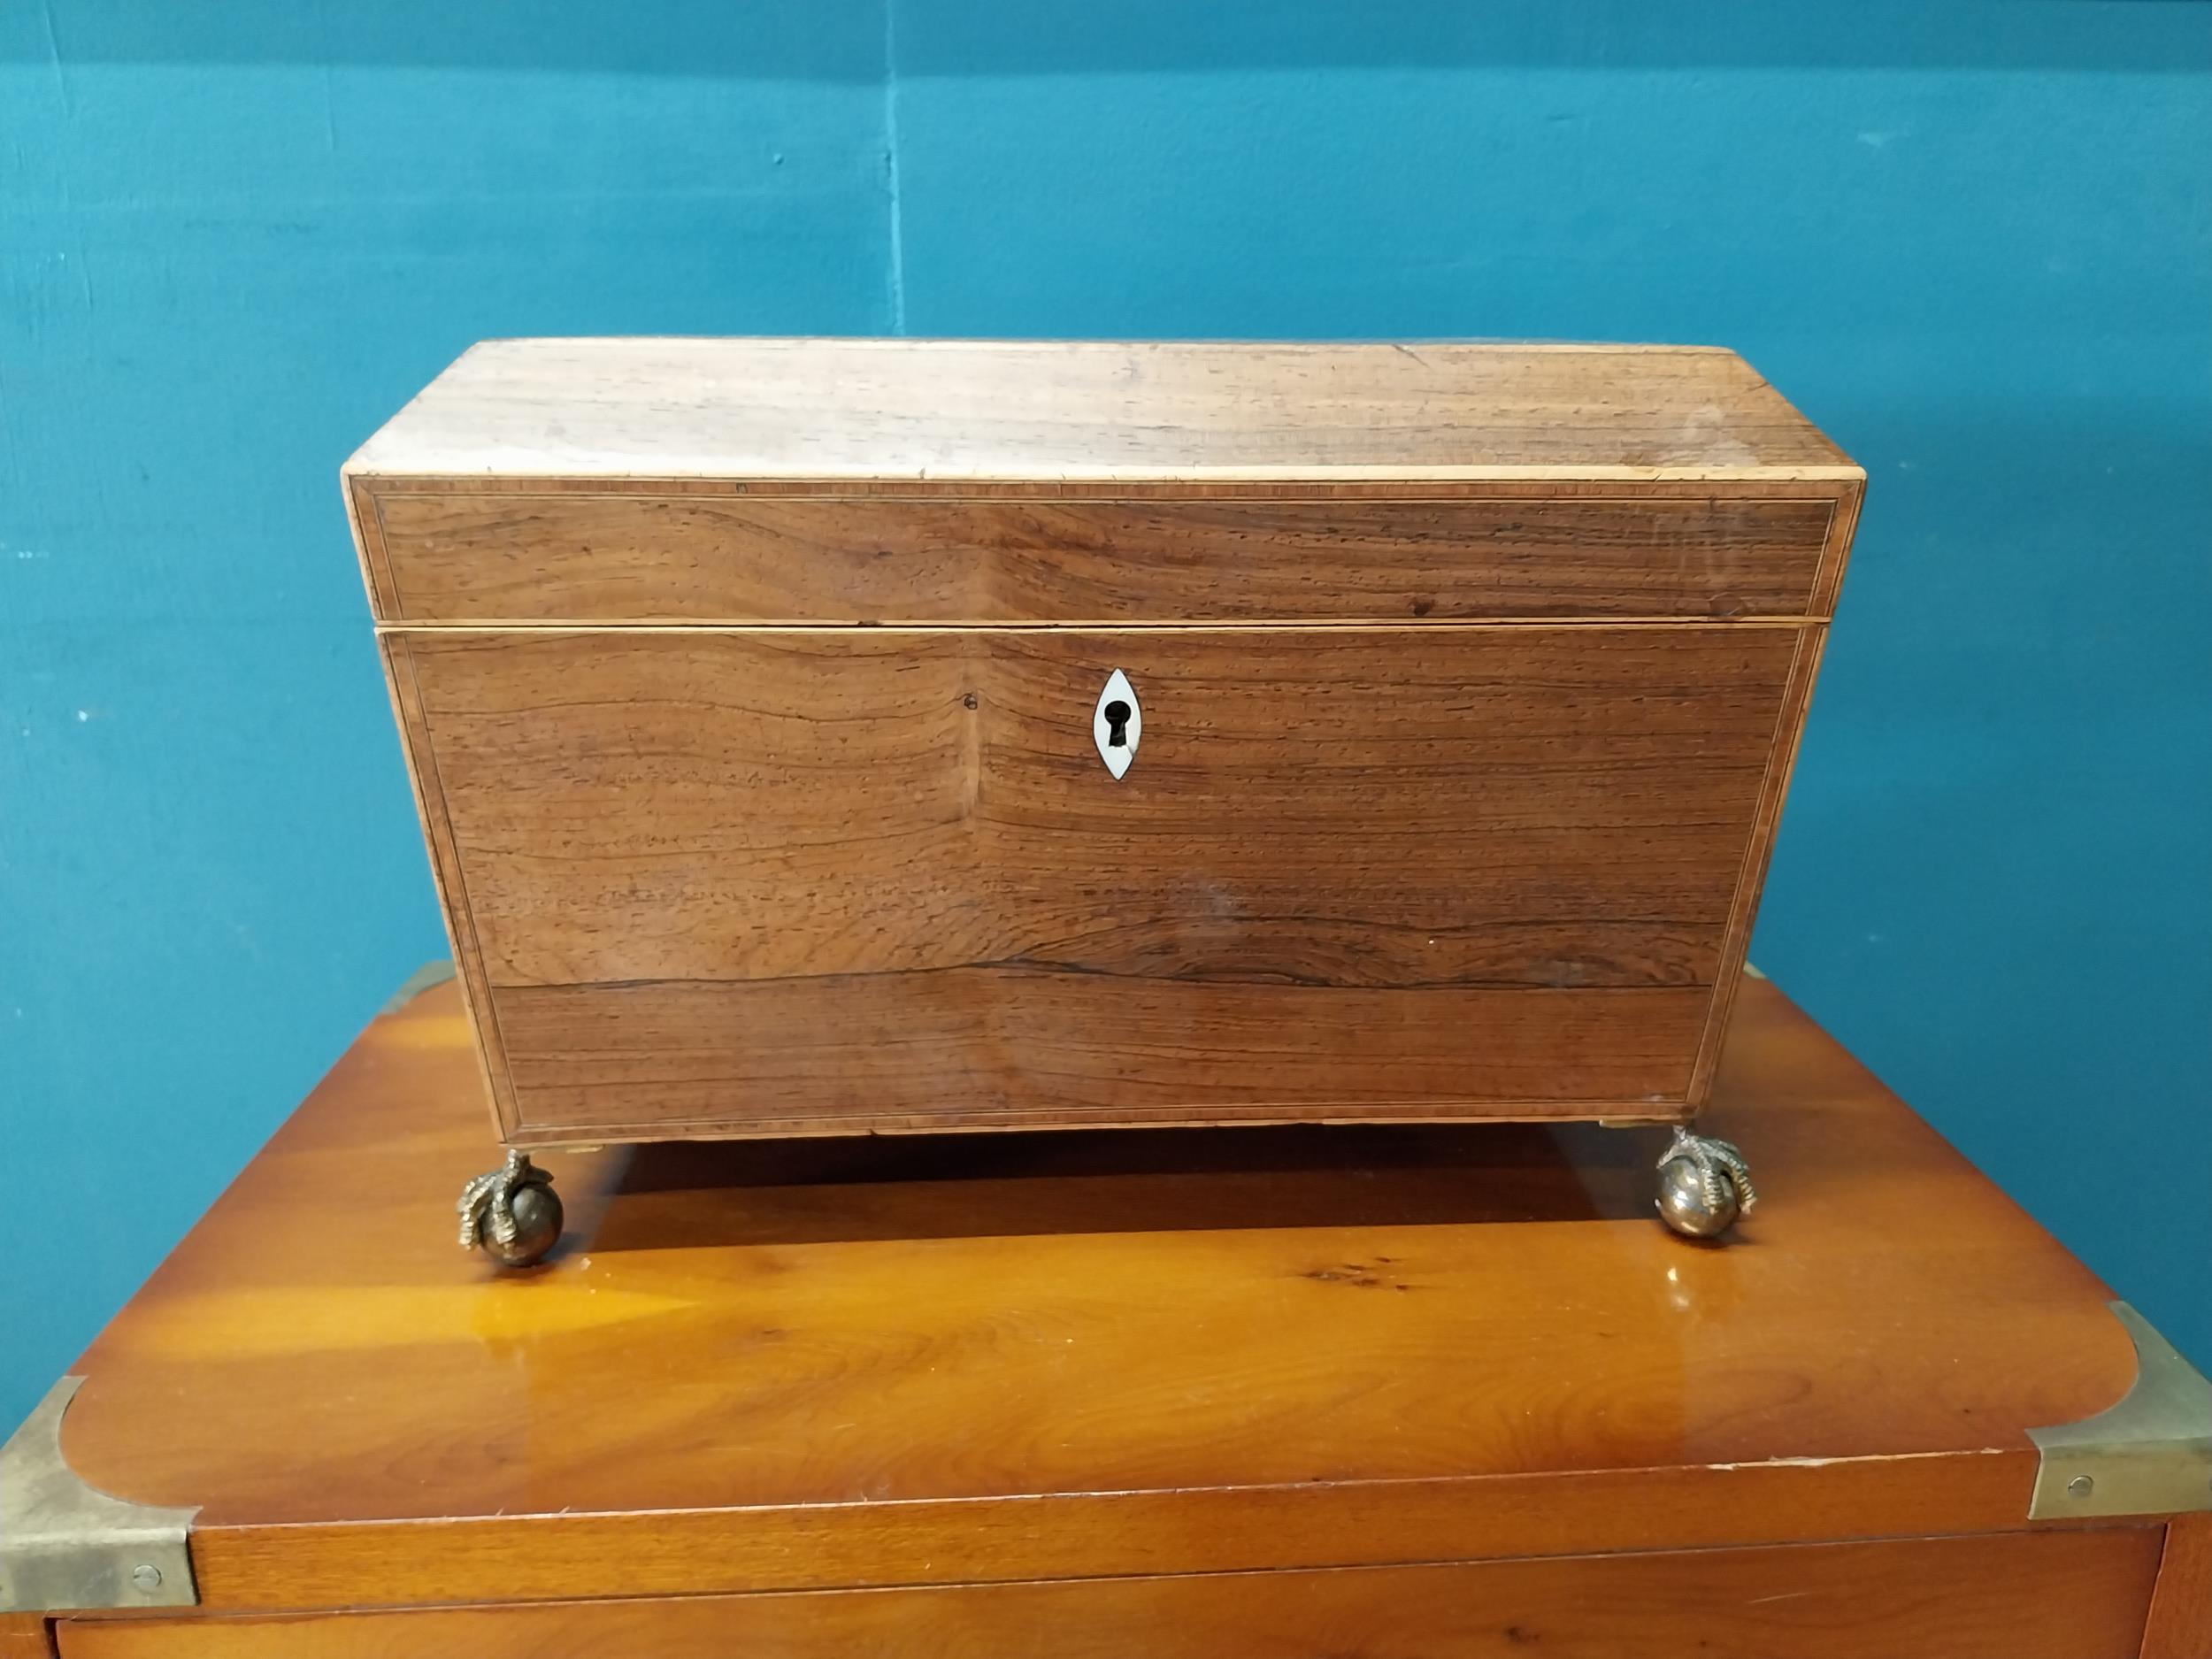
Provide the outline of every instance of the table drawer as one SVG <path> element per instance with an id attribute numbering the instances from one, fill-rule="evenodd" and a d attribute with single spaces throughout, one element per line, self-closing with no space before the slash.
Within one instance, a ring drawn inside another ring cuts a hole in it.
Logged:
<path id="1" fill-rule="evenodd" d="M 911 1655 L 946 1659 L 1318 1659 L 1421 1654 L 1427 1659 L 2135 1659 L 2157 1570 L 2162 1528 L 2125 1529 L 1402 1567 L 559 1603 L 360 1615 L 65 1623 L 60 1659 L 590 1659 L 632 1653 L 663 1659 L 849 1659 Z"/>
<path id="2" fill-rule="evenodd" d="M 918 495 L 845 496 L 398 488 L 362 485 L 358 500 L 380 616 L 387 621 L 1067 622 L 1080 623 L 1589 617 L 1803 617 L 1823 609 L 1821 564 L 1838 498 L 1715 495 L 1372 496 L 998 499 Z"/>

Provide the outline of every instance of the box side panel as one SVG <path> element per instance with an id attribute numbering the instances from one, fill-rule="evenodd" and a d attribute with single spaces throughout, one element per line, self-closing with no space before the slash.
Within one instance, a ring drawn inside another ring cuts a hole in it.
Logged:
<path id="1" fill-rule="evenodd" d="M 503 1140 L 511 1136 L 516 1123 L 504 1046 L 501 1040 L 496 1007 L 491 993 L 439 775 L 436 751 L 425 718 L 409 641 L 404 634 L 387 634 L 379 637 L 380 652 L 401 738 L 405 764 L 426 839 L 442 917 L 448 935 L 496 1127 Z"/>
<path id="2" fill-rule="evenodd" d="M 1801 747 L 1828 629 L 1824 623 L 1807 628 L 1777 728 L 1773 757 L 1747 858 L 1687 1101 L 1693 1110 L 1704 1105 L 1724 1041 L 1790 782 Z M 1815 616 L 1824 618 L 1833 613 L 1863 497 L 1863 482 L 1849 485 L 1839 500 L 1822 551 L 1813 606 Z"/>
<path id="3" fill-rule="evenodd" d="M 1710 1003 L 1704 1020 L 1687 1098 L 1694 1110 L 1706 1100 L 1741 978 L 1751 934 L 1826 634 L 1824 626 L 1803 629 L 1778 713 L 1765 778 L 1761 788 L 1722 946 Z"/>
<path id="4" fill-rule="evenodd" d="M 380 624 L 399 618 L 403 608 L 391 570 L 389 552 L 383 523 L 380 496 L 369 481 L 347 474 L 342 475 L 342 491 L 373 616 Z"/>

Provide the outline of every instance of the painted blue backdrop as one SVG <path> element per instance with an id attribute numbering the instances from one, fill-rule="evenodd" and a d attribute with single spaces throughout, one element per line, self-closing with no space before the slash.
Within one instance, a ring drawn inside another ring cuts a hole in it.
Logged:
<path id="1" fill-rule="evenodd" d="M 1715 341 L 1738 346 L 1870 468 L 1872 491 L 1753 955 L 2201 1363 L 2212 1358 L 2212 5 L 2056 0 L 1788 4 L 1026 4 L 978 0 L 770 4 L 0 1 L 0 1426 L 23 1412 L 412 967 L 443 950 L 334 483 L 339 459 L 471 340 L 528 333 L 887 332 L 1059 334 L 1506 335 Z"/>

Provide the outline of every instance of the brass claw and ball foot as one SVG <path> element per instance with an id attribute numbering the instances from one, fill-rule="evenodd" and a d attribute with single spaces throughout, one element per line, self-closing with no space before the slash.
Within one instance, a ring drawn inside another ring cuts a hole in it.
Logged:
<path id="1" fill-rule="evenodd" d="M 551 1189 L 552 1175 L 534 1165 L 522 1150 L 510 1149 L 501 1170 L 474 1178 L 466 1186 L 457 1205 L 460 1220 L 459 1242 L 464 1249 L 481 1248 L 503 1267 L 521 1268 L 537 1263 L 550 1251 L 563 1230 L 562 1202 Z"/>
<path id="2" fill-rule="evenodd" d="M 1696 1134 L 1678 1125 L 1674 1128 L 1671 1143 L 1659 1159 L 1655 1206 L 1665 1225 L 1681 1235 L 1700 1239 L 1713 1239 L 1726 1232 L 1740 1216 L 1748 1214 L 1758 1202 L 1745 1159 L 1733 1143 Z"/>

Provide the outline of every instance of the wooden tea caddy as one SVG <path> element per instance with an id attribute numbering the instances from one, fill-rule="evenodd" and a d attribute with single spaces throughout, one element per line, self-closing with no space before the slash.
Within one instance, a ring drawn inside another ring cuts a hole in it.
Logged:
<path id="1" fill-rule="evenodd" d="M 1660 1213 L 1684 1233 L 1723 1232 L 1753 1197 L 1740 1153 L 1686 1129 L 1706 1099 L 1864 484 L 1863 472 L 1731 351 L 1674 347 L 574 338 L 487 342 L 461 357 L 345 465 L 343 480 L 395 705 L 507 1163 L 464 1194 L 464 1237 L 518 1264 L 551 1247 L 560 1209 L 529 1152 L 620 1141 L 1131 1125 L 1573 1118 L 1676 1126 L 1660 1168 Z"/>

